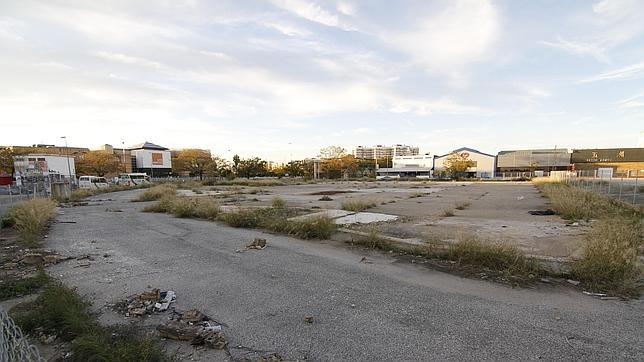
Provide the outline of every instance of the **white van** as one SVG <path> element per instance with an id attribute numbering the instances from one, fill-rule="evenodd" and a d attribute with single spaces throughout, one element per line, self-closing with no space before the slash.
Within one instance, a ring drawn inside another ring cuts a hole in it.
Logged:
<path id="1" fill-rule="evenodd" d="M 105 188 L 109 187 L 107 180 L 103 177 L 93 176 L 80 176 L 79 179 L 79 188 L 88 189 L 98 189 Z"/>
<path id="2" fill-rule="evenodd" d="M 121 174 L 116 178 L 116 182 L 118 185 L 133 186 L 150 183 L 150 178 L 147 174 L 143 173 L 131 173 L 127 174 Z"/>

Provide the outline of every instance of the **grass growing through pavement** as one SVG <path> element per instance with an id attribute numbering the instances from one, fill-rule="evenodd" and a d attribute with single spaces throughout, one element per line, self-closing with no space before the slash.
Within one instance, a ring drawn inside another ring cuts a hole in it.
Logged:
<path id="1" fill-rule="evenodd" d="M 146 212 L 169 213 L 182 218 L 198 218 L 211 220 L 215 220 L 220 213 L 220 207 L 217 201 L 208 197 L 181 197 L 171 194 L 166 194 L 155 204 L 147 206 L 142 210 Z"/>
<path id="2" fill-rule="evenodd" d="M 9 211 L 6 217 L 8 219 L 7 223 L 12 226 L 19 234 L 21 242 L 28 246 L 37 246 L 48 224 L 56 216 L 56 203 L 48 199 L 33 199 L 33 200 L 22 202 L 12 207 Z"/>
<path id="3" fill-rule="evenodd" d="M 257 209 L 243 210 L 222 214 L 220 220 L 233 227 L 244 228 L 263 228 L 275 232 L 289 235 L 304 239 L 328 239 L 337 227 L 331 218 L 323 216 L 315 217 L 299 220 L 288 220 L 292 215 L 290 210 L 283 208 L 268 208 L 266 209 Z"/>
<path id="4" fill-rule="evenodd" d="M 49 280 L 48 275 L 40 268 L 35 276 L 28 277 L 21 279 L 5 279 L 0 282 L 0 300 L 10 299 L 11 298 L 30 294 L 44 286 Z"/>
<path id="5" fill-rule="evenodd" d="M 118 185 L 113 185 L 106 188 L 96 189 L 80 189 L 74 190 L 71 194 L 69 198 L 65 199 L 59 199 L 58 201 L 62 202 L 66 202 L 70 201 L 73 202 L 77 202 L 91 196 L 106 193 L 146 188 L 151 187 L 151 184 L 147 183 L 134 186 Z"/>
<path id="6" fill-rule="evenodd" d="M 177 186 L 173 184 L 167 183 L 165 184 L 157 185 L 152 187 L 148 189 L 144 192 L 139 195 L 135 201 L 139 201 L 143 202 L 146 201 L 155 201 L 160 199 L 165 196 L 170 195 L 176 195 Z"/>
<path id="7" fill-rule="evenodd" d="M 346 200 L 342 202 L 341 207 L 343 210 L 357 212 L 363 211 L 377 206 L 378 205 L 374 202 L 370 200 Z"/>
<path id="8" fill-rule="evenodd" d="M 470 203 L 468 202 L 457 202 L 455 205 L 455 209 L 459 210 L 463 210 L 467 209 L 470 205 Z"/>
<path id="9" fill-rule="evenodd" d="M 449 209 L 445 209 L 441 214 L 441 216 L 446 217 L 451 217 L 455 215 L 454 211 Z"/>
<path id="10" fill-rule="evenodd" d="M 62 340 L 72 342 L 71 361 L 163 361 L 167 359 L 163 351 L 152 341 L 101 327 L 89 311 L 89 303 L 73 290 L 57 282 L 51 282 L 34 302 L 24 303 L 13 308 L 9 313 L 24 332 L 29 333 L 35 333 L 41 331 L 47 334 L 53 334 Z"/>
<path id="11" fill-rule="evenodd" d="M 573 265 L 572 273 L 574 277 L 584 282 L 585 286 L 596 291 L 605 291 L 624 296 L 638 296 L 642 288 L 642 267 L 638 260 L 638 252 L 644 246 L 642 236 L 642 224 L 641 220 L 618 217 L 600 219 L 594 223 L 590 231 L 586 236 L 586 244 L 582 258 Z"/>
<path id="12" fill-rule="evenodd" d="M 591 225 L 591 230 L 586 236 L 583 255 L 581 259 L 574 261 L 571 272 L 573 277 L 581 281 L 585 287 L 597 291 L 624 296 L 636 296 L 641 294 L 643 269 L 638 257 L 642 253 L 643 239 L 642 221 L 643 215 L 641 210 L 625 203 L 597 193 L 558 182 L 551 182 L 547 180 L 540 180 L 535 183 L 540 191 L 549 198 L 552 208 L 563 217 L 572 220 L 595 220 Z"/>
<path id="13" fill-rule="evenodd" d="M 455 261 L 460 265 L 464 265 L 512 274 L 520 276 L 527 277 L 531 274 L 535 276 L 543 273 L 537 262 L 531 258 L 525 257 L 517 247 L 502 243 L 483 240 L 473 235 L 467 235 L 463 234 L 458 236 L 457 241 L 449 246 L 446 253 L 446 258 L 450 260 Z"/>

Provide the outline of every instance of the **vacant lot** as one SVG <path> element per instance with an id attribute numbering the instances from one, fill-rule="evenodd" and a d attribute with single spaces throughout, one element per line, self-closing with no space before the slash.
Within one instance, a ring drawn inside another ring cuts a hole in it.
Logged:
<path id="1" fill-rule="evenodd" d="M 396 257 L 357 248 L 349 249 L 331 241 L 307 241 L 251 230 L 231 228 L 215 222 L 176 218 L 170 215 L 140 212 L 148 203 L 131 203 L 140 191 L 110 193 L 110 200 L 67 209 L 50 231 L 45 246 L 69 255 L 92 254 L 95 260 L 81 265 L 72 261 L 48 268 L 51 273 L 90 296 L 104 323 L 127 323 L 126 318 L 112 311 L 112 305 L 127 296 L 154 287 L 177 291 L 177 310 L 197 308 L 223 324 L 230 346 L 240 345 L 257 350 L 276 351 L 287 359 L 336 360 L 524 359 L 594 359 L 643 360 L 644 356 L 643 304 L 639 301 L 626 302 L 591 298 L 571 289 L 542 285 L 534 289 L 515 289 L 483 281 L 466 279 L 431 270 L 420 264 L 401 263 Z M 233 206 L 269 204 L 277 194 L 295 206 L 340 208 L 343 198 L 369 197 L 379 204 L 373 211 L 396 213 L 405 217 L 400 225 L 445 220 L 439 213 L 448 205 L 467 200 L 471 204 L 464 210 L 455 210 L 456 217 L 472 220 L 499 220 L 506 215 L 517 223 L 528 222 L 527 210 L 546 207 L 530 185 L 466 185 L 450 184 L 371 188 L 378 185 L 346 183 L 265 188 L 254 193 L 253 188 L 214 191 L 222 196 L 220 200 Z M 179 359 L 224 360 L 229 358 L 225 353 L 194 349 L 184 344 L 177 354 Z M 267 249 L 237 252 L 255 237 L 266 238 Z M 556 217 L 534 217 L 544 225 L 564 225 Z M 330 190 L 333 201 L 316 201 L 323 196 Z M 304 323 L 303 316 L 308 313 L 314 316 L 313 323 Z M 478 209 L 489 202 L 489 215 Z M 392 199 L 397 203 L 379 205 Z M 155 323 L 151 318 L 142 323 Z"/>
<path id="2" fill-rule="evenodd" d="M 203 188 L 200 195 L 187 190 L 183 193 L 198 196 L 214 195 L 221 197 L 223 203 L 236 207 L 268 206 L 275 197 L 285 200 L 289 206 L 310 209 L 314 212 L 317 208 L 338 210 L 349 205 L 372 204 L 364 211 L 398 216 L 397 220 L 372 224 L 352 225 L 352 229 L 371 231 L 375 230 L 382 234 L 411 240 L 451 242 L 461 233 L 471 233 L 493 241 L 503 241 L 516 245 L 527 254 L 555 257 L 579 256 L 581 236 L 588 230 L 582 225 L 569 226 L 566 221 L 555 215 L 537 216 L 528 213 L 532 210 L 544 210 L 548 208 L 547 199 L 541 196 L 531 183 L 406 182 L 336 182 L 331 183 L 262 187 L 225 187 Z"/>

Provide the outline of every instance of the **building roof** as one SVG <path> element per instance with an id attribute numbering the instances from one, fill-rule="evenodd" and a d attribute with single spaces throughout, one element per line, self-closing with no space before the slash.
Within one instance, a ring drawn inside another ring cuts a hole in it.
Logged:
<path id="1" fill-rule="evenodd" d="M 535 154 L 542 153 L 569 153 L 568 149 L 566 148 L 558 148 L 556 149 L 534 149 L 512 150 L 507 150 L 499 151 L 498 156 L 502 155 L 516 153 L 524 152 L 537 153 Z"/>
<path id="2" fill-rule="evenodd" d="M 167 150 L 169 149 L 152 143 L 146 141 L 146 142 L 132 146 L 128 149 L 132 150 L 141 149 L 162 150 Z"/>
<path id="3" fill-rule="evenodd" d="M 448 153 L 447 154 L 434 156 L 435 158 L 439 158 L 447 156 L 454 153 L 457 153 L 465 151 L 472 153 L 476 153 L 487 156 L 492 157 L 496 157 L 493 155 L 489 154 L 478 151 L 478 150 L 466 147 L 462 147 L 458 149 L 456 149 Z"/>
<path id="4" fill-rule="evenodd" d="M 430 167 L 394 167 L 392 168 L 380 168 L 375 171 L 378 172 L 387 172 L 391 173 L 400 172 L 428 172 L 432 170 L 432 168 Z"/>

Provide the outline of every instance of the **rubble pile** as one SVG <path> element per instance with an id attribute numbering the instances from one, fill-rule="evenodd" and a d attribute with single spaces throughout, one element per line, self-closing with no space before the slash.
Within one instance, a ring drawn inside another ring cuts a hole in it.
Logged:
<path id="1" fill-rule="evenodd" d="M 222 325 L 214 321 L 196 309 L 192 309 L 181 313 L 177 313 L 177 318 L 160 325 L 157 328 L 161 337 L 181 341 L 189 341 L 193 345 L 204 345 L 208 347 L 220 350 L 226 348 L 227 342 L 222 331 Z"/>
<path id="2" fill-rule="evenodd" d="M 176 298 L 176 295 L 174 291 L 162 291 L 158 288 L 154 288 L 149 291 L 129 297 L 124 304 L 125 306 L 124 310 L 127 317 L 140 317 L 157 312 L 163 312 L 167 310 L 171 303 L 175 302 Z"/>
<path id="3" fill-rule="evenodd" d="M 266 246 L 266 239 L 260 238 L 255 238 L 251 243 L 246 246 L 246 249 L 256 249 L 261 250 L 265 248 Z"/>

